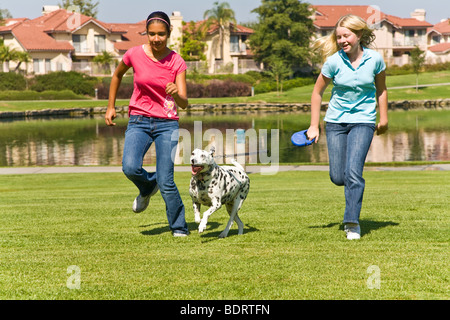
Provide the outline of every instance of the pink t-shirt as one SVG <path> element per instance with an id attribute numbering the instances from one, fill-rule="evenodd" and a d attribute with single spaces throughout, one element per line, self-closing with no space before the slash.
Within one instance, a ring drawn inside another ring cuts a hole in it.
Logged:
<path id="1" fill-rule="evenodd" d="M 168 83 L 175 82 L 177 75 L 185 71 L 187 67 L 185 62 L 180 55 L 172 51 L 167 57 L 157 62 L 148 57 L 144 50 L 143 46 L 138 46 L 130 49 L 126 52 L 123 58 L 123 62 L 128 66 L 134 68 L 134 91 L 130 101 L 129 110 L 129 115 L 141 115 L 150 117 L 179 120 L 176 103 L 173 97 L 166 94 L 165 90 Z"/>

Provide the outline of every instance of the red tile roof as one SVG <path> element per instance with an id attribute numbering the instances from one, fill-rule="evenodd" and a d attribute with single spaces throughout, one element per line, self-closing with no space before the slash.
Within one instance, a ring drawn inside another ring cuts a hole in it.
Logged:
<path id="1" fill-rule="evenodd" d="M 250 34 L 254 33 L 254 30 L 250 28 L 240 25 L 231 23 L 231 33 L 234 34 Z M 208 34 L 212 34 L 216 32 L 218 30 L 219 26 L 216 24 L 211 24 L 207 30 Z M 206 23 L 206 20 L 203 20 L 195 22 L 195 29 L 199 29 L 202 25 Z M 185 31 L 189 29 L 190 22 L 188 22 L 183 28 L 184 32 Z"/>
<path id="2" fill-rule="evenodd" d="M 427 49 L 435 53 L 445 53 L 450 52 L 450 43 L 442 43 L 431 46 Z"/>
<path id="3" fill-rule="evenodd" d="M 441 34 L 450 34 L 450 18 L 439 23 L 428 29 L 428 32 L 430 32 L 434 31 Z"/>
<path id="4" fill-rule="evenodd" d="M 24 49 L 28 51 L 57 51 L 66 52 L 73 51 L 74 47 L 67 41 L 57 41 L 45 32 L 45 25 L 37 24 L 33 23 L 33 22 L 29 20 L 22 23 L 18 26 L 13 29 L 12 33 Z"/>
<path id="5" fill-rule="evenodd" d="M 69 41 L 57 41 L 51 35 L 55 33 L 71 33 L 89 23 L 93 23 L 110 33 L 126 34 L 128 29 L 124 25 L 116 24 L 108 24 L 84 15 L 74 16 L 73 13 L 60 9 L 44 15 L 32 20 L 22 19 L 7 19 L 10 20 L 20 20 L 14 23 L 7 21 L 6 25 L 0 27 L 0 33 L 12 33 L 17 40 L 26 51 L 56 51 L 65 52 L 74 51 L 74 48 Z"/>
<path id="6" fill-rule="evenodd" d="M 412 18 L 401 18 L 383 13 L 375 8 L 367 5 L 356 5 L 352 6 L 342 5 L 314 5 L 313 7 L 316 11 L 314 25 L 320 28 L 334 28 L 339 19 L 344 15 L 353 14 L 359 16 L 367 21 L 375 19 L 375 21 L 370 21 L 373 23 L 382 21 L 386 21 L 392 24 L 397 28 L 406 27 L 416 27 L 420 26 L 427 27 L 431 27 L 432 24 Z"/>
<path id="7" fill-rule="evenodd" d="M 144 44 L 148 41 L 146 35 L 145 30 L 146 22 L 145 20 L 134 24 L 116 23 L 118 24 L 108 24 L 114 29 L 118 29 L 127 30 L 127 33 L 122 35 L 123 41 L 115 43 L 115 48 L 120 52 L 124 52 L 133 47 L 138 46 Z"/>

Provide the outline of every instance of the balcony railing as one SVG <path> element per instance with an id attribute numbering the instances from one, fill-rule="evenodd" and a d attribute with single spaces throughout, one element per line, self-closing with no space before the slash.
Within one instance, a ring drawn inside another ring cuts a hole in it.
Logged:
<path id="1" fill-rule="evenodd" d="M 393 46 L 396 47 L 409 47 L 418 46 L 426 44 L 426 39 L 424 38 L 406 38 L 403 40 L 394 40 L 393 42 Z"/>

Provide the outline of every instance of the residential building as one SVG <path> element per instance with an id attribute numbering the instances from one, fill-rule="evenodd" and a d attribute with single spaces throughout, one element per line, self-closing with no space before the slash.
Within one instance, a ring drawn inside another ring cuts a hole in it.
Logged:
<path id="1" fill-rule="evenodd" d="M 105 23 L 91 17 L 61 9 L 57 6 L 44 6 L 42 16 L 32 20 L 24 18 L 18 19 L 7 19 L 5 25 L 0 27 L 0 35 L 3 39 L 5 45 L 15 50 L 28 52 L 33 62 L 21 65 L 21 69 L 27 73 L 42 74 L 54 71 L 80 71 L 92 74 L 97 72 L 91 69 L 96 65 L 91 63 L 94 57 L 105 51 L 111 54 L 116 60 L 120 60 L 124 53 L 130 48 L 147 42 L 145 26 L 145 20 L 140 22 L 127 24 L 115 23 Z M 182 16 L 178 13 L 174 13 L 172 20 L 174 27 L 172 36 L 169 43 L 175 49 L 179 48 L 178 40 L 182 31 Z M 16 62 L 10 61 L 6 63 L 2 70 L 6 71 L 16 66 Z"/>
<path id="2" fill-rule="evenodd" d="M 435 41 L 443 42 L 448 41 L 448 30 L 443 27 L 435 30 L 432 25 L 426 21 L 426 12 L 422 9 L 417 9 L 412 13 L 410 18 L 402 18 L 381 12 L 376 6 L 359 5 L 355 6 L 339 5 L 337 6 L 317 5 L 312 7 L 313 9 L 312 19 L 316 28 L 316 37 L 325 36 L 334 29 L 336 24 L 341 17 L 348 14 L 354 14 L 359 16 L 366 20 L 375 30 L 376 39 L 374 44 L 375 48 L 383 57 L 388 65 L 397 65 L 401 66 L 410 62 L 410 52 L 417 46 L 424 51 L 428 50 L 430 43 L 429 39 L 434 37 Z M 442 50 L 439 46 L 432 49 L 434 50 Z M 447 34 L 447 38 L 444 36 L 438 37 L 443 34 Z M 439 55 L 443 52 L 439 51 Z"/>
<path id="3" fill-rule="evenodd" d="M 43 74 L 54 71 L 80 71 L 93 75 L 105 72 L 93 62 L 94 57 L 105 51 L 111 54 L 118 63 L 125 52 L 132 47 L 148 42 L 145 27 L 145 20 L 133 23 L 106 23 L 87 16 L 62 9 L 57 6 L 44 6 L 41 16 L 34 19 L 22 18 L 5 20 L 5 24 L 0 27 L 0 37 L 10 49 L 28 53 L 31 58 L 30 63 L 20 63 L 20 70 L 29 74 Z M 319 5 L 311 7 L 313 21 L 316 28 L 315 38 L 324 36 L 332 32 L 339 18 L 347 14 L 353 14 L 363 17 L 376 31 L 375 49 L 381 53 L 388 65 L 403 65 L 410 62 L 409 52 L 416 46 L 427 52 L 427 63 L 433 63 L 450 61 L 450 30 L 449 19 L 435 25 L 426 22 L 426 10 L 418 9 L 411 13 L 411 18 L 402 18 L 384 13 L 374 6 L 336 6 Z M 187 62 L 192 68 L 203 69 L 209 73 L 239 73 L 260 69 L 254 62 L 252 53 L 247 44 L 253 30 L 240 25 L 231 23 L 224 31 L 223 45 L 221 44 L 218 25 L 210 25 L 206 33 L 206 62 Z M 173 30 L 168 44 L 174 51 L 179 51 L 183 32 L 188 31 L 183 26 L 183 18 L 179 12 L 172 12 L 171 19 Z M 0 67 L 0 71 L 14 70 L 19 63 L 12 61 L 6 61 Z M 195 26 L 199 27 L 205 21 L 198 21 Z M 116 63 L 112 63 L 110 72 L 113 72 Z"/>
<path id="4" fill-rule="evenodd" d="M 428 28 L 427 32 L 428 44 L 427 61 L 431 63 L 437 63 L 450 62 L 450 19 L 445 19 L 440 22 L 432 27 Z"/>
<path id="5" fill-rule="evenodd" d="M 251 29 L 241 25 L 231 23 L 226 27 L 224 29 L 223 40 L 223 44 L 220 43 L 219 25 L 213 24 L 209 26 L 206 32 L 206 39 L 204 40 L 206 44 L 205 54 L 207 58 L 206 64 L 209 73 L 219 73 L 223 72 L 234 73 L 239 73 L 239 69 L 243 72 L 250 69 L 254 70 L 259 69 L 252 60 L 253 56 L 251 51 L 248 46 L 248 42 L 249 36 L 255 32 Z M 200 21 L 195 23 L 195 28 L 201 28 L 207 21 Z M 186 25 L 183 32 L 188 32 L 188 25 Z"/>

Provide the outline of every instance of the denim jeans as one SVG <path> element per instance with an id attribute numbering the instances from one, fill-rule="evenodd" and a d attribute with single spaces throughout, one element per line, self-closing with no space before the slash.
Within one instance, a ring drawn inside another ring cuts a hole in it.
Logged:
<path id="1" fill-rule="evenodd" d="M 148 196 L 158 184 L 162 196 L 166 205 L 166 213 L 168 220 L 170 229 L 175 233 L 188 233 L 187 224 L 185 220 L 185 208 L 174 180 L 174 151 L 177 147 L 179 136 L 179 126 L 178 121 L 144 117 L 131 115 L 129 120 L 128 127 L 125 134 L 125 141 L 122 164 L 122 169 L 127 178 L 133 182 L 139 190 L 141 196 Z M 156 153 L 156 172 L 152 173 L 147 172 L 143 167 L 143 158 L 152 144 L 155 143 Z"/>
<path id="2" fill-rule="evenodd" d="M 348 124 L 344 123 L 326 123 L 326 131 L 330 168 L 330 177 L 332 182 L 339 186 L 344 186 L 346 204 L 343 223 L 359 223 L 359 219 L 362 206 L 363 197 L 365 186 L 365 181 L 363 177 L 364 164 L 371 144 L 373 139 L 375 128 L 375 124 L 365 123 Z"/>

